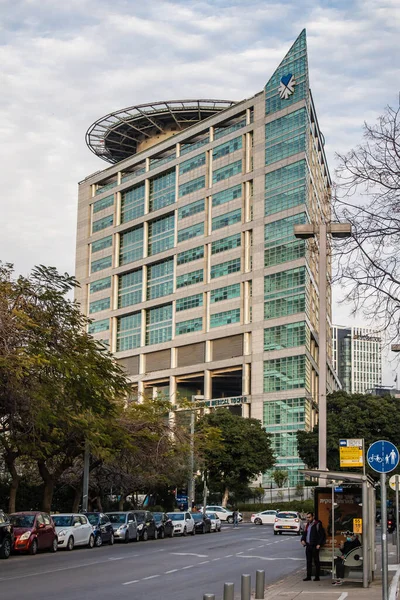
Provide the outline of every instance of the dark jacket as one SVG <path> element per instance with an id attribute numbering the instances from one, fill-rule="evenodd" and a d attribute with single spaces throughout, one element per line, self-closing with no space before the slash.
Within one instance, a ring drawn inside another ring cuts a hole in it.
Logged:
<path id="1" fill-rule="evenodd" d="M 339 549 L 341 553 L 343 558 L 346 557 L 349 552 L 355 548 L 362 546 L 358 538 L 355 539 L 351 541 L 348 541 L 344 542 L 343 547 Z"/>
<path id="2" fill-rule="evenodd" d="M 316 520 L 309 524 L 308 522 L 301 538 L 301 541 L 307 542 L 307 532 L 309 527 L 312 527 L 310 535 L 310 545 L 315 546 L 319 545 L 320 547 L 324 544 L 326 540 L 326 536 L 325 531 L 322 524 L 320 520 Z"/>

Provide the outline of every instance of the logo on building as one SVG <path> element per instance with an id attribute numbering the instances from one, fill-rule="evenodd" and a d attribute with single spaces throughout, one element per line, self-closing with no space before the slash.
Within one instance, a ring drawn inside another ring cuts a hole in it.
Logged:
<path id="1" fill-rule="evenodd" d="M 296 84 L 294 77 L 291 73 L 287 73 L 289 74 L 282 76 L 278 91 L 281 99 L 288 99 L 294 92 L 294 88 Z"/>

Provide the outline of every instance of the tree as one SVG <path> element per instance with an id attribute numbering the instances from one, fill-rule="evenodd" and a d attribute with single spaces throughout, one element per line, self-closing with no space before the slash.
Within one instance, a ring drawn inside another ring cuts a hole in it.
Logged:
<path id="1" fill-rule="evenodd" d="M 271 447 L 271 439 L 258 420 L 244 418 L 233 414 L 225 408 L 221 408 L 202 417 L 196 426 L 196 430 L 200 432 L 200 453 L 211 482 L 217 482 L 223 495 L 222 505 L 226 506 L 230 492 L 234 493 L 236 489 L 241 490 L 244 484 L 248 484 L 258 475 L 272 467 L 274 463 L 274 456 Z"/>
<path id="2" fill-rule="evenodd" d="M 277 469 L 275 470 L 274 470 L 272 475 L 275 483 L 276 484 L 278 488 L 283 488 L 285 484 L 288 480 L 288 471 L 286 470 Z"/>
<path id="3" fill-rule="evenodd" d="M 400 405 L 397 399 L 389 396 L 383 397 L 358 394 L 348 394 L 341 390 L 327 396 L 327 465 L 330 470 L 340 470 L 339 449 L 339 439 L 364 439 L 366 449 L 372 443 L 380 439 L 388 439 L 398 447 L 400 443 L 400 431 L 398 425 L 400 417 Z M 309 468 L 316 468 L 318 464 L 318 424 L 311 432 L 297 431 L 298 446 L 300 457 Z"/>
<path id="4" fill-rule="evenodd" d="M 400 258 L 399 249 L 400 227 L 400 106 L 395 109 L 388 106 L 375 125 L 364 124 L 364 142 L 346 155 L 338 155 L 339 161 L 335 208 L 338 219 L 352 222 L 353 236 L 342 243 L 339 258 L 339 278 L 346 292 L 345 299 L 353 304 L 355 312 L 360 309 L 365 317 L 390 332 L 392 339 L 397 339 L 400 332 L 400 321 L 399 317 L 400 305 Z"/>

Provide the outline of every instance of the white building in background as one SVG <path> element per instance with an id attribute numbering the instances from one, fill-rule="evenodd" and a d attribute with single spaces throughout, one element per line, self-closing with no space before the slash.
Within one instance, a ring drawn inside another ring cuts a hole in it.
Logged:
<path id="1" fill-rule="evenodd" d="M 333 365 L 345 391 L 349 393 L 365 393 L 368 389 L 382 386 L 382 333 L 372 328 L 360 327 L 332 326 L 332 351 Z"/>

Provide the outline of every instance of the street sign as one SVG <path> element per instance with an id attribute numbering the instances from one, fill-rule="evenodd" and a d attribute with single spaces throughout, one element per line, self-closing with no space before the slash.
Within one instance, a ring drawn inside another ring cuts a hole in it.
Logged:
<path id="1" fill-rule="evenodd" d="M 400 475 L 394 475 L 390 477 L 389 481 L 389 485 L 391 489 L 395 491 L 396 489 L 396 478 L 398 482 L 399 489 L 400 491 Z"/>
<path id="2" fill-rule="evenodd" d="M 363 467 L 364 461 L 364 456 L 363 447 L 364 439 L 341 439 L 339 443 L 340 449 L 340 467 Z"/>
<path id="3" fill-rule="evenodd" d="M 384 440 L 380 440 L 373 443 L 369 448 L 367 452 L 367 461 L 371 468 L 377 472 L 383 474 L 393 471 L 397 466 L 399 462 L 399 451 L 391 442 Z"/>
<path id="4" fill-rule="evenodd" d="M 334 490 L 335 493 L 341 493 L 343 492 L 343 488 L 341 487 L 335 487 Z"/>
<path id="5" fill-rule="evenodd" d="M 356 518 L 354 519 L 353 520 L 353 533 L 358 534 L 362 534 L 362 519 L 360 518 Z"/>

